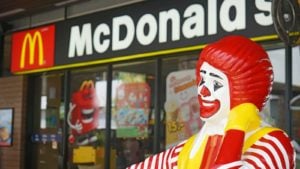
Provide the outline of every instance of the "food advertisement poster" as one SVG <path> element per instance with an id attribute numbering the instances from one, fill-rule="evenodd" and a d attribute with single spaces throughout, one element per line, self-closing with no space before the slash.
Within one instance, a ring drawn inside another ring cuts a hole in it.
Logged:
<path id="1" fill-rule="evenodd" d="M 171 147 L 188 138 L 200 130 L 202 123 L 200 119 L 199 112 L 199 105 L 197 97 L 197 88 L 195 76 L 194 69 L 189 70 L 184 70 L 180 71 L 172 72 L 167 76 L 166 83 L 166 101 L 164 106 L 166 113 L 166 148 Z"/>
<path id="2" fill-rule="evenodd" d="M 143 75 L 128 73 L 122 73 L 121 79 L 122 83 L 120 83 L 116 88 L 115 103 L 115 117 L 117 124 L 117 137 L 147 137 L 148 125 L 150 102 L 150 97 L 151 91 L 149 85 L 145 81 L 145 76 Z"/>
<path id="3" fill-rule="evenodd" d="M 13 117 L 13 109 L 11 108 L 2 108 L 4 109 L 0 109 L 0 146 L 11 146 L 12 144 L 12 135 Z"/>

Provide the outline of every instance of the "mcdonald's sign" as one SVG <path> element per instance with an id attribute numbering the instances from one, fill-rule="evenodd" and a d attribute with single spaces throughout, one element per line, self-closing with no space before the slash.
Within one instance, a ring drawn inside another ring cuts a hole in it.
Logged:
<path id="1" fill-rule="evenodd" d="M 36 28 L 34 29 L 19 32 L 12 34 L 12 43 L 11 52 L 12 56 L 11 61 L 11 72 L 15 73 L 25 71 L 52 67 L 54 64 L 54 57 L 55 35 L 55 28 L 54 24 L 49 26 Z"/>

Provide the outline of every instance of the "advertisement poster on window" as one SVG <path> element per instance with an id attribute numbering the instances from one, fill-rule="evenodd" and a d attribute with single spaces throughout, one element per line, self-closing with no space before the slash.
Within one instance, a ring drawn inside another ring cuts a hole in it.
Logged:
<path id="1" fill-rule="evenodd" d="M 13 109 L 11 108 L 2 108 L 4 109 L 0 109 L 0 146 L 11 146 L 12 144 L 12 138 L 13 120 Z"/>
<path id="2" fill-rule="evenodd" d="M 127 73 L 125 77 L 123 72 L 121 83 L 117 86 L 115 96 L 115 113 L 117 125 L 117 137 L 147 137 L 148 133 L 147 134 L 148 128 L 148 120 L 150 104 L 150 97 L 151 91 L 149 85 L 136 74 Z M 133 80 L 137 78 L 140 80 Z M 141 77 L 144 76 L 140 75 Z"/>
<path id="3" fill-rule="evenodd" d="M 71 134 L 69 137 L 69 142 L 81 146 L 85 145 L 89 145 L 99 140 L 98 135 L 97 129 L 99 124 L 99 117 L 101 112 L 99 104 L 99 100 L 96 94 L 95 86 L 94 81 L 90 80 L 82 81 L 80 88 L 73 92 L 71 98 L 70 110 L 69 110 L 67 122 L 71 130 Z"/>
<path id="4" fill-rule="evenodd" d="M 166 101 L 164 106 L 166 113 L 166 148 L 171 147 L 188 138 L 201 129 L 202 123 L 200 119 L 199 112 L 199 105 L 197 97 L 197 88 L 194 69 L 189 70 L 184 70 L 180 71 L 172 72 L 167 76 L 166 83 L 167 87 L 166 88 Z"/>

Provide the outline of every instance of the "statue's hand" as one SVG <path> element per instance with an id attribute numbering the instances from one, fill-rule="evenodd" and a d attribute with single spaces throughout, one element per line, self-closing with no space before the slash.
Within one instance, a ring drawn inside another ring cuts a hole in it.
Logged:
<path id="1" fill-rule="evenodd" d="M 74 126 L 76 126 L 74 128 L 78 131 L 76 132 L 81 132 L 82 128 L 83 128 L 81 122 L 80 124 L 79 120 L 77 120 Z"/>
<path id="2" fill-rule="evenodd" d="M 228 122 L 225 131 L 232 129 L 241 130 L 245 132 L 254 130 L 254 129 L 258 128 L 261 122 L 261 119 L 258 114 L 259 112 L 258 108 L 253 104 L 251 103 L 244 103 L 235 107 L 230 111 L 229 116 Z"/>

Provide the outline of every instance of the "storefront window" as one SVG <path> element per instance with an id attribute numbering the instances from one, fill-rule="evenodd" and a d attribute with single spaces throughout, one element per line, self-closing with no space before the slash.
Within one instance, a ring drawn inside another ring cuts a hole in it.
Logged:
<path id="1" fill-rule="evenodd" d="M 79 69 L 71 72 L 70 91 L 70 106 L 67 121 L 69 128 L 68 143 L 69 151 L 69 168 L 72 169 L 99 168 L 103 168 L 104 164 L 104 141 L 106 104 L 106 91 L 107 87 L 106 74 L 106 67 L 93 68 Z"/>
<path id="2" fill-rule="evenodd" d="M 198 132 L 203 124 L 199 116 L 199 106 L 197 98 L 197 88 L 195 72 L 196 63 L 198 58 L 198 52 L 191 52 L 162 58 L 161 72 L 162 80 L 159 85 L 161 93 L 155 93 L 157 60 L 147 60 L 117 64 L 113 65 L 111 93 L 111 131 L 110 168 L 123 169 L 148 157 L 154 153 L 154 141 L 158 141 L 160 145 L 160 151 L 167 149 L 190 137 Z M 107 65 L 71 70 L 70 83 L 65 85 L 63 73 L 59 72 L 42 74 L 33 78 L 34 86 L 31 90 L 34 94 L 34 98 L 29 105 L 34 105 L 30 121 L 32 134 L 30 145 L 32 156 L 29 163 L 31 168 L 42 169 L 59 168 L 62 158 L 62 137 L 68 137 L 68 169 L 104 168 L 105 134 L 106 129 L 107 97 Z M 286 124 L 286 116 L 284 108 L 284 82 L 283 66 L 284 60 L 284 50 L 274 50 L 269 53 L 274 69 L 274 82 L 273 89 L 261 115 L 265 122 L 285 130 Z M 293 83 L 291 107 L 292 115 L 292 132 L 295 143 L 300 144 L 300 128 L 299 124 L 300 114 L 300 82 L 296 72 L 300 71 L 297 66 L 293 64 Z M 70 112 L 64 112 L 64 88 L 68 84 L 70 92 Z M 162 102 L 160 110 L 161 116 L 159 120 L 155 120 L 155 100 L 159 96 Z M 154 140 L 154 123 L 160 123 L 159 140 Z M 69 127 L 68 133 L 62 133 L 65 122 Z M 298 50 L 293 56 L 300 55 Z M 298 62 L 296 57 L 294 62 Z"/>
<path id="3" fill-rule="evenodd" d="M 144 61 L 142 62 L 136 62 L 123 64 L 119 64 L 114 66 L 112 86 L 112 110 L 113 118 L 116 122 L 117 126 L 116 131 L 114 148 L 116 151 L 116 169 L 124 169 L 125 167 L 143 160 L 152 153 L 153 145 L 153 119 L 151 119 L 151 115 L 154 110 L 153 104 L 154 102 L 154 89 L 155 61 Z"/>
<path id="4" fill-rule="evenodd" d="M 286 113 L 284 109 L 285 93 L 285 50 L 282 48 L 278 49 L 270 50 L 268 52 L 273 66 L 274 76 L 274 82 L 270 100 L 265 107 L 270 110 L 271 119 L 274 123 L 273 125 L 286 130 L 286 123 L 288 123 L 286 117 Z M 291 105 L 292 117 L 297 117 L 300 111 L 296 108 L 300 105 L 299 104 L 297 97 L 300 93 L 300 78 L 298 75 L 300 71 L 300 67 L 297 65 L 300 61 L 299 55 L 300 50 L 299 46 L 292 48 L 292 51 L 292 94 Z M 293 118 L 292 124 L 292 134 L 295 139 L 299 140 L 300 136 L 299 134 L 300 128 L 298 118 Z"/>

